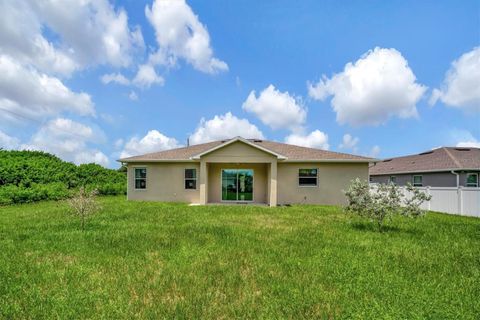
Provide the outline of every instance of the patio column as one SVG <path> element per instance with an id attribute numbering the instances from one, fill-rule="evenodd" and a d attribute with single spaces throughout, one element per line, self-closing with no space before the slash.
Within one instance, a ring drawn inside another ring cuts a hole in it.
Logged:
<path id="1" fill-rule="evenodd" d="M 269 188 L 270 186 L 269 195 L 269 204 L 272 208 L 273 207 L 277 206 L 277 162 L 273 160 L 270 164 L 270 179 Z"/>
<path id="2" fill-rule="evenodd" d="M 208 192 L 208 175 L 207 164 L 205 160 L 201 160 L 200 165 L 200 177 L 199 175 L 200 181 L 200 204 L 205 206 L 208 202 L 207 196 Z"/>

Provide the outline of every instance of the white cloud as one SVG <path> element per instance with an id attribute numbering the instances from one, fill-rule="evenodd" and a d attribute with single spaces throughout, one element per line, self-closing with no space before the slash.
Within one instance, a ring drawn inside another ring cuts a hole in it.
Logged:
<path id="1" fill-rule="evenodd" d="M 139 100 L 138 99 L 138 95 L 135 93 L 137 92 L 131 91 L 128 96 L 130 100 L 135 101 Z"/>
<path id="2" fill-rule="evenodd" d="M 459 147 L 471 147 L 480 148 L 480 141 L 476 140 L 471 140 L 473 141 L 466 141 L 458 142 L 456 146 Z"/>
<path id="3" fill-rule="evenodd" d="M 323 132 L 319 130 L 316 130 L 311 132 L 311 133 L 307 135 L 299 134 L 291 134 L 285 138 L 285 142 L 289 144 L 302 146 L 311 148 L 315 148 L 327 150 L 329 149 L 328 139 L 328 135 Z"/>
<path id="4" fill-rule="evenodd" d="M 20 140 L 14 137 L 8 135 L 0 130 L 0 149 L 10 150 L 11 149 L 16 149 L 18 148 L 20 144 Z"/>
<path id="5" fill-rule="evenodd" d="M 380 147 L 378 145 L 374 145 L 376 146 L 373 146 L 368 155 L 369 157 L 376 158 L 378 157 L 381 151 Z"/>
<path id="6" fill-rule="evenodd" d="M 156 72 L 153 66 L 149 64 L 146 64 L 139 66 L 138 72 L 133 80 L 133 82 L 136 86 L 144 88 L 147 88 L 154 84 L 164 85 L 164 79 L 156 73 Z"/>
<path id="7" fill-rule="evenodd" d="M 100 151 L 89 147 L 89 143 L 97 143 L 105 139 L 102 131 L 96 130 L 88 126 L 69 119 L 61 118 L 57 118 L 50 121 L 43 126 L 33 135 L 28 144 L 23 144 L 20 149 L 36 150 L 40 150 L 52 153 L 67 161 L 71 161 L 77 164 L 94 162 L 107 167 L 109 162 L 108 157 Z"/>
<path id="8" fill-rule="evenodd" d="M 345 134 L 343 137 L 342 143 L 339 146 L 340 149 L 349 149 L 353 151 L 353 152 L 357 152 L 358 150 L 357 145 L 359 141 L 359 139 L 358 137 L 354 137 L 349 134 Z"/>
<path id="9" fill-rule="evenodd" d="M 255 92 L 256 91 L 251 91 L 247 99 L 243 104 L 242 108 L 247 111 L 253 113 L 265 124 L 269 126 L 273 129 L 282 129 L 299 130 L 305 122 L 307 113 L 306 109 L 302 104 L 301 100 L 291 95 L 287 92 L 281 92 L 272 85 L 271 84 L 263 90 L 257 98 Z"/>
<path id="10" fill-rule="evenodd" d="M 32 117 L 37 118 L 48 115 L 55 115 L 63 111 L 68 111 L 76 113 L 80 115 L 95 115 L 94 105 L 89 95 L 85 93 L 77 93 L 73 92 L 68 88 L 57 78 L 48 76 L 33 69 L 23 66 L 8 56 L 4 55 L 0 57 L 0 108 L 4 109 L 21 116 Z M 9 116 L 6 112 L 2 112 L 1 114 Z"/>
<path id="11" fill-rule="evenodd" d="M 336 74 L 329 79 L 325 77 L 314 85 L 308 84 L 309 94 L 313 99 L 324 101 L 328 96 L 333 96 L 331 103 L 334 110 L 337 114 L 337 121 L 342 124 L 347 123 L 357 126 L 362 125 L 378 125 L 384 123 L 391 117 L 396 116 L 402 118 L 417 117 L 416 104 L 423 95 L 427 88 L 416 82 L 416 78 L 404 57 L 395 49 L 377 48 L 369 51 L 354 63 L 350 62 L 346 64 L 343 72 Z"/>
<path id="12" fill-rule="evenodd" d="M 210 36 L 205 26 L 199 21 L 198 17 L 192 10 L 184 0 L 171 1 L 169 0 L 155 0 L 151 7 L 146 6 L 145 13 L 148 20 L 155 29 L 156 39 L 159 46 L 156 61 L 169 65 L 176 62 L 178 58 L 184 59 L 196 69 L 203 72 L 212 74 L 228 70 L 228 65 L 224 62 L 214 57 L 210 42 Z"/>
<path id="13" fill-rule="evenodd" d="M 472 133 L 467 130 L 456 129 L 452 129 L 449 134 L 450 136 L 448 140 L 449 140 L 451 144 L 455 145 L 458 147 L 475 147 L 480 148 L 480 140 L 475 137 Z"/>
<path id="14" fill-rule="evenodd" d="M 430 101 L 431 106 L 439 100 L 449 106 L 480 112 L 480 47 L 476 47 L 471 51 L 464 54 L 457 60 L 453 61 L 451 66 L 447 73 L 442 86 L 442 89 L 434 89 Z"/>
<path id="15" fill-rule="evenodd" d="M 120 73 L 111 73 L 109 74 L 104 74 L 101 78 L 102 83 L 107 84 L 112 83 L 116 83 L 122 85 L 128 85 L 131 83 L 130 82 L 125 76 Z"/>
<path id="16" fill-rule="evenodd" d="M 0 1 L 0 54 L 9 54 L 23 64 L 30 64 L 35 66 L 45 72 L 50 72 L 67 75 L 74 71 L 79 67 L 77 62 L 71 56 L 67 48 L 60 48 L 55 46 L 42 35 L 42 31 L 43 25 L 41 19 L 28 2 L 22 1 Z"/>
<path id="17" fill-rule="evenodd" d="M 124 9 L 116 9 L 107 0 L 63 1 L 59 3 L 55 1 L 36 1 L 32 0 L 21 2 L 3 1 L 0 5 L 0 40 L 2 44 L 1 52 L 14 56 L 22 63 L 27 63 L 35 66 L 44 72 L 53 72 L 67 75 L 80 68 L 97 64 L 108 64 L 118 67 L 125 67 L 130 65 L 136 52 L 143 50 L 144 44 L 141 32 L 138 27 L 131 29 L 128 25 L 128 17 Z M 47 28 L 58 36 L 59 40 L 54 43 L 47 40 L 44 33 Z"/>
<path id="18" fill-rule="evenodd" d="M 175 138 L 168 137 L 156 130 L 151 130 L 142 138 L 134 137 L 127 141 L 122 152 L 121 151 L 120 157 L 122 158 L 154 152 L 176 148 L 181 147 L 181 146 Z"/>
<path id="19" fill-rule="evenodd" d="M 254 138 L 263 139 L 264 137 L 261 131 L 256 126 L 252 124 L 246 119 L 239 119 L 229 112 L 224 115 L 216 115 L 213 119 L 207 120 L 202 118 L 199 125 L 194 133 L 190 137 L 190 144 L 197 144 L 211 141 L 220 140 L 240 136 L 244 138 Z"/>

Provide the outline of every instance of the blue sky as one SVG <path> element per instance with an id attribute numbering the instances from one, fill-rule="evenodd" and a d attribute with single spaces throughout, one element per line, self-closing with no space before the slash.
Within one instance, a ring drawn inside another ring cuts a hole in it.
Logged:
<path id="1" fill-rule="evenodd" d="M 64 3 L 64 7 L 44 1 L 21 1 L 18 7 L 6 2 L 0 4 L 4 17 L 0 25 L 0 147 L 15 149 L 38 149 L 52 152 L 69 161 L 80 163 L 93 161 L 111 167 L 117 167 L 115 160 L 120 157 L 181 146 L 189 139 L 194 143 L 240 135 L 247 137 L 260 136 L 267 139 L 383 158 L 413 153 L 446 145 L 480 146 L 480 26 L 479 1 L 262 1 L 98 1 Z"/>

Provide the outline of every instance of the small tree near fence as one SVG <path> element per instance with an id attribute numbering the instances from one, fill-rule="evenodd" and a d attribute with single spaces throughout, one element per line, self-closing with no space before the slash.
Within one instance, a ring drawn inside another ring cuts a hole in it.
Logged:
<path id="1" fill-rule="evenodd" d="M 72 213 L 76 216 L 80 218 L 81 222 L 81 229 L 84 230 L 86 221 L 88 217 L 94 214 L 98 211 L 99 207 L 97 203 L 96 198 L 98 191 L 95 189 L 88 192 L 83 186 L 78 189 L 78 192 L 71 198 L 67 200 L 71 208 Z"/>
<path id="2" fill-rule="evenodd" d="M 381 231 L 384 224 L 387 220 L 391 220 L 394 215 L 401 215 L 409 217 L 420 217 L 426 212 L 420 208 L 421 204 L 425 201 L 429 201 L 432 197 L 409 184 L 405 188 L 412 196 L 406 197 L 400 188 L 393 184 L 380 184 L 375 187 L 371 187 L 367 181 L 363 181 L 357 178 L 351 182 L 348 190 L 344 191 L 349 204 L 345 208 L 347 213 L 370 219 L 376 223 L 379 231 Z"/>

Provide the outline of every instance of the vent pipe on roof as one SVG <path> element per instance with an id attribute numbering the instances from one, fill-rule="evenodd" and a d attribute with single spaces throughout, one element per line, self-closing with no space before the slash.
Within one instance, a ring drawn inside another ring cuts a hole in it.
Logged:
<path id="1" fill-rule="evenodd" d="M 187 139 L 187 147 L 189 147 L 190 146 L 189 139 L 188 137 Z"/>

